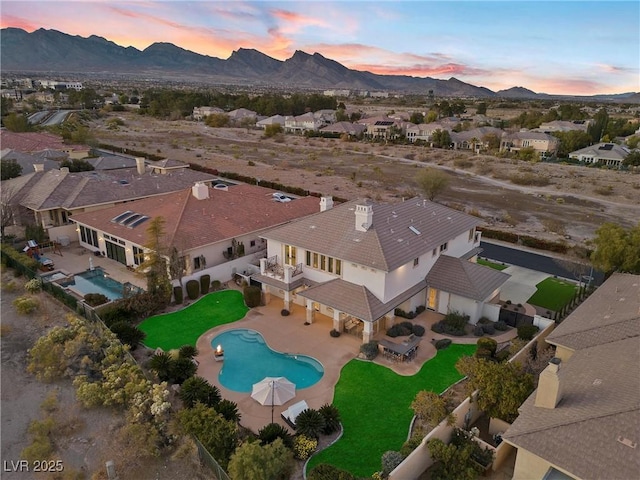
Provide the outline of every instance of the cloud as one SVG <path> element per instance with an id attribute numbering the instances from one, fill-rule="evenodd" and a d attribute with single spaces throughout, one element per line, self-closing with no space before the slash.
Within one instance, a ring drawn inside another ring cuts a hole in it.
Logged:
<path id="1" fill-rule="evenodd" d="M 637 72 L 637 69 L 629 67 L 627 67 L 605 64 L 596 64 L 596 68 L 603 71 L 607 73 L 626 73 Z"/>
<path id="2" fill-rule="evenodd" d="M 22 29 L 28 32 L 32 32 L 42 27 L 39 24 L 23 18 L 10 15 L 2 15 L 0 18 L 0 28 L 10 28 L 8 27 L 18 28 Z"/>

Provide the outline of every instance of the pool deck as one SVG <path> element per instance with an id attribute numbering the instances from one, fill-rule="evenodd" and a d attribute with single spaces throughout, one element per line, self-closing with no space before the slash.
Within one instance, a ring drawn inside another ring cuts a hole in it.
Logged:
<path id="1" fill-rule="evenodd" d="M 211 340 L 224 331 L 240 328 L 252 329 L 261 333 L 270 348 L 282 352 L 312 356 L 322 363 L 325 373 L 320 381 L 313 386 L 296 391 L 296 397 L 282 405 L 274 407 L 274 422 L 289 428 L 279 414 L 291 405 L 302 400 L 306 401 L 310 408 L 317 409 L 323 405 L 332 403 L 335 386 L 339 378 L 342 367 L 351 360 L 357 357 L 362 343 L 361 338 L 344 333 L 338 338 L 331 337 L 329 333 L 333 326 L 331 318 L 318 314 L 313 324 L 305 325 L 305 311 L 303 306 L 294 305 L 289 316 L 284 317 L 280 315 L 282 303 L 275 299 L 268 305 L 251 309 L 244 318 L 238 321 L 209 330 L 198 339 L 196 346 L 200 353 L 196 359 L 199 363 L 197 375 L 201 376 L 220 389 L 222 397 L 236 403 L 241 414 L 241 424 L 256 433 L 267 424 L 271 423 L 271 407 L 261 405 L 247 393 L 239 393 L 223 387 L 217 379 L 224 362 L 215 362 Z M 419 346 L 416 358 L 407 362 L 393 362 L 380 355 L 373 362 L 387 367 L 401 375 L 413 375 L 418 372 L 424 363 L 436 355 L 436 350 L 431 341 L 444 337 L 429 330 L 431 325 L 443 317 L 433 312 L 426 311 L 410 321 L 424 326 L 426 331 Z M 508 341 L 516 335 L 515 328 L 493 337 L 499 343 Z M 478 337 L 457 337 L 454 343 L 476 344 Z M 384 338 L 397 341 L 378 333 L 376 340 Z"/>

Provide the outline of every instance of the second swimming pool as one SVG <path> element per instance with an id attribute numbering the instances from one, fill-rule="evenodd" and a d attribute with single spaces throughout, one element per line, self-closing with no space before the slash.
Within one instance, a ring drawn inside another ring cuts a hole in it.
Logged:
<path id="1" fill-rule="evenodd" d="M 283 376 L 295 384 L 297 389 L 307 388 L 318 382 L 324 374 L 324 369 L 321 363 L 312 357 L 304 355 L 282 353 L 272 350 L 258 331 L 245 329 L 233 329 L 225 332 L 215 337 L 211 342 L 213 350 L 220 344 L 224 351 L 224 363 L 219 375 L 220 382 L 224 387 L 237 392 L 251 392 L 253 384 L 258 382 L 267 377 L 276 377 Z"/>

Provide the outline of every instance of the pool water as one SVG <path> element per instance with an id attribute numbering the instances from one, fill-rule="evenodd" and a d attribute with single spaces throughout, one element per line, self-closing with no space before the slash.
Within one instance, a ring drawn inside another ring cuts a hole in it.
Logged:
<path id="1" fill-rule="evenodd" d="M 317 383 L 324 374 L 324 369 L 321 363 L 311 356 L 283 353 L 272 350 L 259 332 L 246 329 L 234 329 L 223 333 L 214 338 L 211 342 L 213 350 L 220 344 L 224 351 L 224 362 L 219 375 L 219 381 L 224 387 L 234 391 L 243 393 L 252 391 L 252 386 L 266 377 L 285 377 L 296 385 L 296 389 L 301 389 L 309 387 Z"/>
<path id="2" fill-rule="evenodd" d="M 61 282 L 60 285 L 64 287 L 69 287 L 83 295 L 91 293 L 99 293 L 104 295 L 110 300 L 116 300 L 123 297 L 125 290 L 130 290 L 132 286 L 123 284 L 107 276 L 101 268 L 95 268 L 94 270 L 90 270 L 83 273 L 74 275 L 72 280 L 68 282 Z M 135 286 L 134 290 L 138 290 Z"/>

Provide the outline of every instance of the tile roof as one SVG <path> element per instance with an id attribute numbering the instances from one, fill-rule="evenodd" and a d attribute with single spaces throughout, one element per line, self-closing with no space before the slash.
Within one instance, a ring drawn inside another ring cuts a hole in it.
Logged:
<path id="1" fill-rule="evenodd" d="M 481 223 L 477 218 L 421 198 L 413 198 L 397 204 L 372 204 L 373 212 L 372 226 L 366 232 L 356 231 L 355 226 L 355 205 L 367 203 L 362 201 L 353 201 L 344 203 L 324 212 L 319 213 L 267 232 L 263 236 L 268 239 L 280 241 L 346 261 L 352 262 L 389 272 L 405 264 L 411 260 L 469 230 Z M 416 229 L 420 234 L 414 233 L 409 227 Z"/>
<path id="2" fill-rule="evenodd" d="M 584 302 L 569 315 L 547 338 L 547 342 L 576 350 L 640 335 L 640 276 L 631 274 L 615 273 Z"/>
<path id="3" fill-rule="evenodd" d="M 621 145 L 609 143 L 600 143 L 595 145 L 589 146 L 569 153 L 569 156 L 573 157 L 573 156 L 577 157 L 583 155 L 588 155 L 597 158 L 617 160 L 623 161 L 629 154 L 631 152 Z"/>
<path id="4" fill-rule="evenodd" d="M 337 278 L 299 292 L 296 295 L 318 302 L 366 321 L 372 322 L 378 319 L 417 293 L 426 288 L 426 283 L 421 281 L 388 302 L 383 303 L 368 289 L 364 286 Z"/>
<path id="5" fill-rule="evenodd" d="M 3 148 L 8 148 L 22 152 L 27 153 L 50 149 L 63 151 L 84 150 L 88 150 L 89 147 L 81 145 L 69 145 L 64 143 L 61 137 L 49 133 L 33 132 L 12 132 L 4 129 L 0 131 L 0 142 Z"/>
<path id="6" fill-rule="evenodd" d="M 492 293 L 509 279 L 511 275 L 461 258 L 457 258 L 445 255 L 441 255 L 426 276 L 426 282 L 431 287 L 478 301 L 485 301 Z"/>
<path id="7" fill-rule="evenodd" d="M 331 124 L 319 129 L 323 132 L 340 133 L 349 133 L 347 134 L 357 135 L 362 133 L 366 130 L 366 126 L 362 124 L 344 121 Z"/>
<path id="8" fill-rule="evenodd" d="M 180 248 L 186 250 L 208 245 L 224 240 L 263 230 L 318 211 L 320 201 L 315 197 L 303 197 L 284 203 L 274 201 L 272 197 L 274 190 L 250 185 L 240 184 L 230 187 L 227 191 L 208 188 L 209 198 L 200 200 L 194 197 L 190 188 L 171 193 L 138 200 L 117 206 L 74 215 L 72 220 L 123 239 L 142 245 L 146 243 L 146 224 L 135 228 L 129 228 L 110 221 L 115 217 L 128 210 L 153 218 L 161 216 L 165 219 L 164 229 L 167 236 L 167 242 Z"/>
<path id="9" fill-rule="evenodd" d="M 39 164 L 44 165 L 44 171 L 55 169 L 59 169 L 60 165 L 59 162 L 45 158 L 42 158 L 38 156 L 9 149 L 6 149 L 1 152 L 0 157 L 3 160 L 15 160 L 17 164 L 21 166 L 23 175 L 35 172 L 35 168 L 34 165 Z"/>
<path id="10" fill-rule="evenodd" d="M 95 205 L 114 203 L 132 200 L 179 190 L 192 186 L 198 181 L 210 181 L 218 178 L 209 174 L 188 169 L 182 169 L 164 174 L 153 174 L 149 172 L 139 176 L 136 168 L 105 171 L 96 171 L 71 173 L 58 170 L 52 170 L 38 175 L 36 182 L 29 185 L 29 190 L 23 193 L 20 204 L 34 210 L 44 210 L 58 208 L 75 209 Z M 14 182 L 14 178 L 6 182 Z"/>

